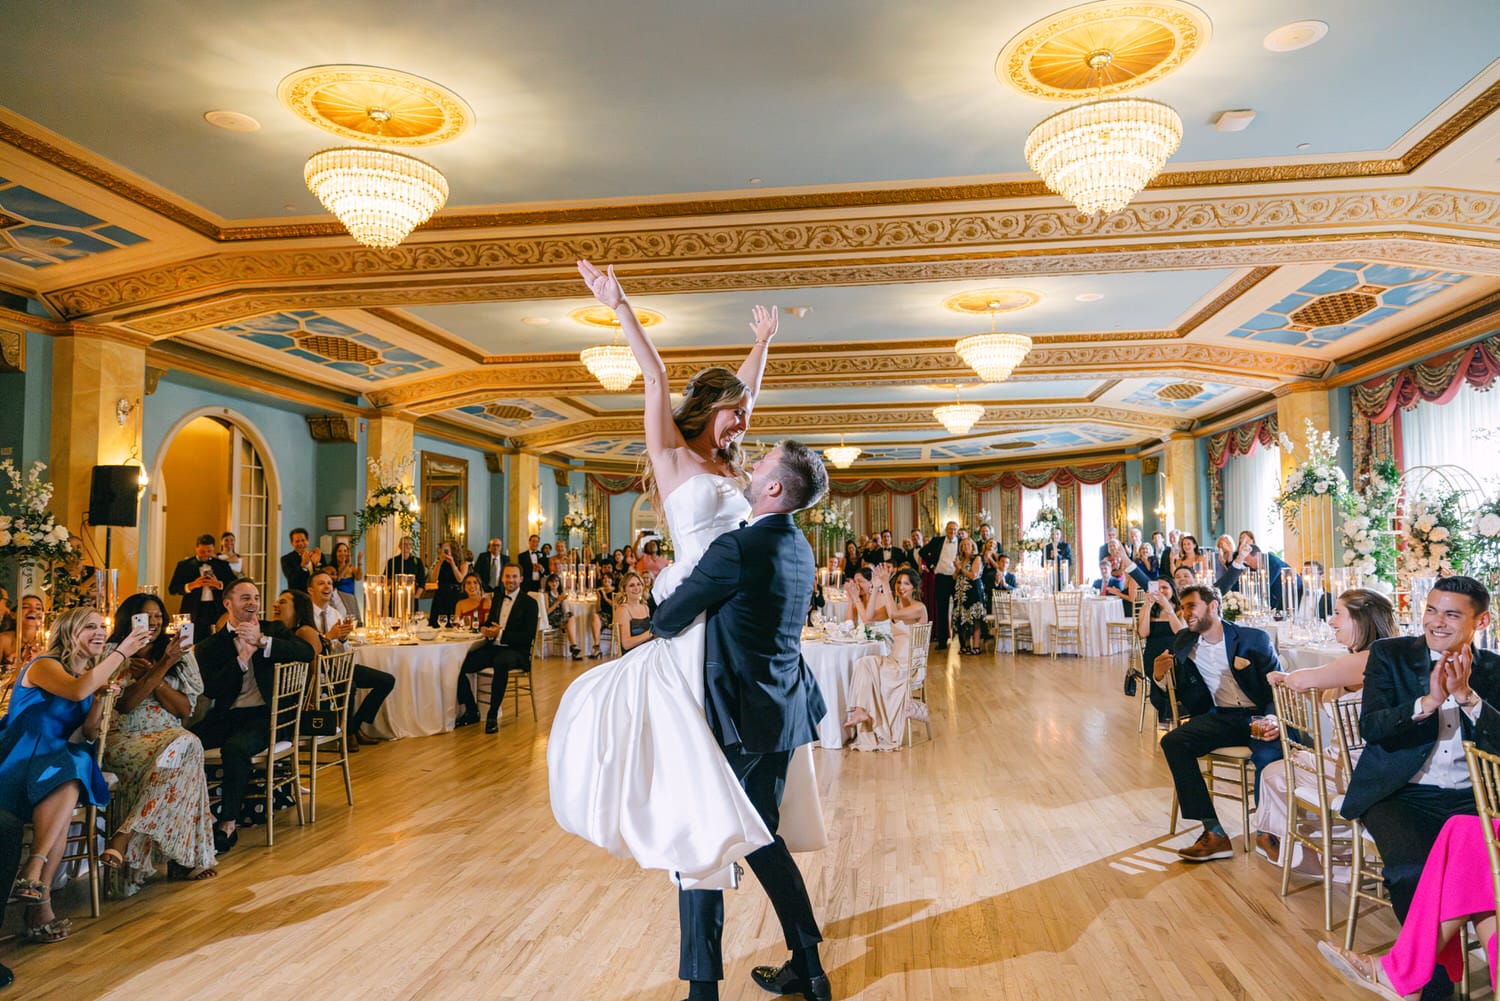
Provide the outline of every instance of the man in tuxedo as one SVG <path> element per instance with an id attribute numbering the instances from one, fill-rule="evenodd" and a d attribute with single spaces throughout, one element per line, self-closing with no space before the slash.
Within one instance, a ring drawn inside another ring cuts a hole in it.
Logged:
<path id="1" fill-rule="evenodd" d="M 539 535 L 531 535 L 528 540 L 528 549 L 520 554 L 517 559 L 522 577 L 522 587 L 529 592 L 537 592 L 541 590 L 542 581 L 547 571 L 545 560 L 539 549 Z"/>
<path id="2" fill-rule="evenodd" d="M 311 547 L 308 529 L 298 527 L 289 532 L 289 540 L 293 549 L 281 557 L 281 566 L 287 589 L 306 591 L 311 574 L 321 563 L 321 551 L 316 547 Z"/>
<path id="3" fill-rule="evenodd" d="M 1217 592 L 1197 584 L 1181 592 L 1181 617 L 1187 627 L 1175 636 L 1172 649 L 1159 655 L 1153 664 L 1154 679 L 1160 684 L 1169 670 L 1174 671 L 1179 708 L 1192 717 L 1162 737 L 1161 748 L 1170 769 L 1183 818 L 1203 823 L 1203 832 L 1194 844 L 1177 852 L 1185 863 L 1233 858 L 1232 843 L 1221 826 L 1198 763 L 1199 756 L 1226 746 L 1250 746 L 1255 767 L 1255 791 L 1258 799 L 1261 768 L 1282 757 L 1280 741 L 1254 740 L 1250 735 L 1250 717 L 1271 713 L 1273 700 L 1268 673 L 1282 669 L 1267 633 L 1220 619 Z"/>
<path id="4" fill-rule="evenodd" d="M 1014 573 L 1010 571 L 1010 557 L 1002 553 L 997 558 L 996 591 L 1011 591 L 1016 589 L 1017 581 Z"/>
<path id="5" fill-rule="evenodd" d="M 747 494 L 751 504 L 749 523 L 714 540 L 686 581 L 654 611 L 651 630 L 655 636 L 675 637 L 706 611 L 705 712 L 710 727 L 751 802 L 773 835 L 773 842 L 747 855 L 746 861 L 769 896 L 792 957 L 780 967 L 755 967 L 751 979 L 772 994 L 800 994 L 812 1001 L 830 1001 L 831 991 L 817 951 L 822 938 L 800 873 L 778 831 L 782 789 L 794 748 L 817 740 L 817 723 L 826 712 L 823 697 L 801 654 L 801 628 L 817 574 L 811 550 L 791 516 L 814 503 L 827 490 L 827 473 L 816 453 L 800 443 L 787 440 L 755 464 Z M 689 1001 L 716 999 L 722 970 L 721 943 L 723 902 L 721 890 L 679 890 L 679 913 L 682 931 L 679 977 L 690 982 Z"/>
<path id="6" fill-rule="evenodd" d="M 1221 594 L 1240 589 L 1242 575 L 1247 571 L 1258 571 L 1263 564 L 1267 568 L 1269 580 L 1269 601 L 1275 610 L 1294 611 L 1296 597 L 1282 595 L 1282 571 L 1289 568 L 1287 564 L 1273 553 L 1262 553 L 1247 532 L 1241 532 L 1235 558 L 1214 583 Z"/>
<path id="7" fill-rule="evenodd" d="M 481 585 L 487 593 L 493 594 L 500 589 L 503 568 L 510 562 L 503 550 L 503 541 L 499 538 L 490 538 L 486 551 L 480 554 L 474 562 L 473 571 L 480 579 Z"/>
<path id="8" fill-rule="evenodd" d="M 1102 561 L 1109 556 L 1109 544 L 1112 542 L 1119 542 L 1118 530 L 1112 527 L 1107 529 L 1105 543 L 1099 547 L 1098 559 Z"/>
<path id="9" fill-rule="evenodd" d="M 358 621 L 358 613 L 351 598 L 335 588 L 332 575 L 327 569 L 320 569 L 312 575 L 308 593 L 314 608 L 314 626 L 333 652 L 343 652 L 346 648 L 346 640 Z M 363 726 L 373 722 L 380 708 L 394 688 L 395 680 L 393 674 L 360 664 L 354 664 L 353 689 L 368 692 L 357 708 L 352 692 L 347 708 L 347 732 L 353 737 L 348 748 L 355 753 L 361 744 L 373 744 L 378 740 L 363 732 Z"/>
<path id="10" fill-rule="evenodd" d="M 388 582 L 397 574 L 408 574 L 416 577 L 419 594 L 426 581 L 426 569 L 421 558 L 413 553 L 413 541 L 409 536 L 403 536 L 399 541 L 399 553 L 387 559 L 385 571 Z"/>
<path id="11" fill-rule="evenodd" d="M 1043 558 L 1045 562 L 1056 562 L 1056 583 L 1058 587 L 1065 587 L 1069 582 L 1068 578 L 1071 574 L 1073 559 L 1070 543 L 1064 540 L 1062 530 L 1058 528 L 1053 528 L 1051 534 L 1051 540 L 1045 545 Z M 1065 576 L 1062 565 L 1065 561 L 1070 567 L 1069 573 Z M 1107 543 L 1106 551 L 1100 555 L 1107 555 Z"/>
<path id="12" fill-rule="evenodd" d="M 237 576 L 226 562 L 215 555 L 215 539 L 210 533 L 197 536 L 194 555 L 178 562 L 169 583 L 169 593 L 182 596 L 179 612 L 192 618 L 194 636 L 206 638 L 211 634 L 223 610 L 221 595 L 224 587 Z"/>
<path id="13" fill-rule="evenodd" d="M 934 538 L 921 548 L 920 554 L 925 565 L 934 571 L 936 612 L 932 633 L 932 638 L 938 650 L 946 650 L 950 636 L 952 594 L 955 588 L 959 535 L 957 522 L 949 521 L 945 526 L 943 535 Z"/>
<path id="14" fill-rule="evenodd" d="M 498 733 L 498 715 L 511 670 L 530 671 L 530 651 L 537 634 L 540 604 L 534 594 L 523 589 L 521 568 L 511 563 L 502 570 L 502 593 L 495 595 L 481 633 L 487 642 L 465 656 L 458 683 L 458 700 L 462 710 L 454 726 L 467 726 L 478 722 L 478 705 L 467 675 L 489 668 L 494 670 L 489 708 L 485 725 L 485 733 Z"/>
<path id="15" fill-rule="evenodd" d="M 881 532 L 875 544 L 864 552 L 863 559 L 866 566 L 873 566 L 883 564 L 891 564 L 897 568 L 907 561 L 907 555 L 902 549 L 894 545 L 892 532 L 888 529 Z"/>
<path id="16" fill-rule="evenodd" d="M 266 749 L 269 724 L 268 700 L 273 696 L 274 663 L 313 661 L 314 650 L 278 622 L 260 620 L 260 594 L 254 581 L 241 576 L 226 585 L 223 600 L 228 619 L 225 628 L 201 640 L 193 649 L 204 682 L 204 695 L 213 702 L 206 716 L 191 728 L 205 749 L 220 748 L 223 767 L 221 810 L 214 834 L 216 854 L 228 852 L 237 841 L 236 826 L 251 773 L 251 757 Z"/>
<path id="17" fill-rule="evenodd" d="M 1437 579 L 1424 607 L 1422 636 L 1380 639 L 1370 647 L 1362 700 L 1361 731 L 1367 743 L 1351 776 L 1341 811 L 1346 818 L 1361 820 L 1378 846 L 1395 915 L 1404 922 L 1425 862 L 1443 824 L 1453 815 L 1477 813 L 1462 741 L 1471 740 L 1482 750 L 1500 754 L 1500 654 L 1473 648 L 1474 635 L 1488 627 L 1490 594 L 1480 582 L 1464 575 Z M 1444 997 L 1452 987 L 1440 965 L 1423 996 Z"/>

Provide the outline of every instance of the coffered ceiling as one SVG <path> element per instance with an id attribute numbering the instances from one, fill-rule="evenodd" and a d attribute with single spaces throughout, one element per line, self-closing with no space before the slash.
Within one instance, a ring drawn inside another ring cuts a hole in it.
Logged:
<path id="1" fill-rule="evenodd" d="M 1182 67 L 1139 93 L 1175 106 L 1185 122 L 1183 145 L 1155 184 L 1115 216 L 1087 219 L 1044 189 L 1020 156 L 1029 127 L 1061 107 L 1000 82 L 994 64 L 1004 43 L 1063 4 L 953 1 L 915 5 L 869 0 L 731 5 L 668 0 L 429 5 L 422 20 L 398 3 L 141 3 L 22 4 L 0 39 L 0 287 L 34 301 L 46 320 L 0 312 L 0 332 L 80 324 L 149 344 L 151 363 L 263 385 L 337 412 L 407 414 L 432 433 L 604 462 L 631 460 L 640 447 L 638 395 L 604 393 L 576 353 L 611 336 L 572 318 L 589 301 L 571 263 L 580 256 L 615 264 L 637 304 L 663 317 L 651 330 L 677 385 L 705 364 L 739 364 L 752 304 L 779 305 L 783 318 L 750 438 L 859 443 L 867 468 L 1011 462 L 1129 453 L 1248 408 L 1394 344 L 1478 335 L 1500 299 L 1500 171 L 1500 5 L 1470 0 L 1428 9 L 1388 0 L 1361 3 L 1201 0 L 1210 29 Z M 450 205 L 399 247 L 383 252 L 356 246 L 302 186 L 302 161 L 334 141 L 278 104 L 277 82 L 299 68 L 336 61 L 392 66 L 440 81 L 472 106 L 476 124 L 454 141 L 419 152 L 449 177 Z M 994 318 L 1037 344 L 1011 382 L 982 386 L 952 352 L 953 341 L 991 322 L 943 308 L 950 296 L 1029 291 L 1035 303 Z M 970 434 L 953 438 L 930 415 L 957 385 L 987 416 Z M 1329 22 L 1326 39 L 1296 52 L 1269 52 L 1262 40 L 1279 25 L 1307 17 Z M 202 120 L 211 109 L 253 115 L 258 132 L 222 132 Z M 1257 117 L 1243 133 L 1214 130 L 1220 111 L 1250 108 Z"/>

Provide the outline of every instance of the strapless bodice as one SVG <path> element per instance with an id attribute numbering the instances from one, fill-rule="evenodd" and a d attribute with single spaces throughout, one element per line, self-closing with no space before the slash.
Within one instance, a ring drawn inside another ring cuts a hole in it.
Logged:
<path id="1" fill-rule="evenodd" d="M 688 478 L 667 496 L 662 505 L 675 554 L 674 562 L 660 574 L 652 590 L 658 601 L 662 601 L 695 566 L 710 544 L 719 536 L 738 527 L 740 522 L 749 516 L 750 506 L 736 480 L 714 474 L 702 473 Z"/>

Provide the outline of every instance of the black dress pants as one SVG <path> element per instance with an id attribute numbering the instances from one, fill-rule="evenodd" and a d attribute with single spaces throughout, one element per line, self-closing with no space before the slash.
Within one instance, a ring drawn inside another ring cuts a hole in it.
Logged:
<path id="1" fill-rule="evenodd" d="M 1282 757 L 1281 742 L 1255 740 L 1250 738 L 1250 718 L 1259 711 L 1252 709 L 1229 709 L 1216 707 L 1210 712 L 1195 716 L 1162 737 L 1161 748 L 1172 774 L 1182 816 L 1186 819 L 1217 823 L 1218 818 L 1198 762 L 1200 756 L 1222 747 L 1250 746 L 1255 769 L 1255 796 L 1258 801 L 1261 770 L 1268 764 Z"/>
<path id="2" fill-rule="evenodd" d="M 355 709 L 356 699 L 351 696 L 348 706 L 348 722 L 350 735 L 355 734 L 360 726 L 373 722 L 380 708 L 393 690 L 395 682 L 394 675 L 384 671 L 356 664 L 353 670 L 353 687 L 356 691 L 367 689 L 368 693 Z"/>
<path id="3" fill-rule="evenodd" d="M 509 672 L 513 670 L 527 671 L 531 668 L 529 652 L 487 643 L 466 655 L 459 678 L 457 695 L 462 714 L 476 716 L 478 711 L 477 702 L 468 675 L 490 668 L 494 669 L 487 720 L 497 722 L 500 708 L 508 683 Z"/>
<path id="4" fill-rule="evenodd" d="M 936 615 L 933 621 L 932 641 L 939 646 L 946 646 L 950 640 L 950 625 L 952 618 L 952 599 L 955 587 L 954 575 L 936 574 L 935 581 Z"/>
<path id="5" fill-rule="evenodd" d="M 1471 789 L 1450 790 L 1434 786 L 1409 783 L 1391 795 L 1371 805 L 1360 819 L 1375 841 L 1383 863 L 1384 880 L 1389 891 L 1396 918 L 1404 923 L 1426 860 L 1444 823 L 1454 815 L 1477 813 Z"/>
<path id="6" fill-rule="evenodd" d="M 752 804 L 774 836 L 773 842 L 747 855 L 745 860 L 768 895 L 781 925 L 787 947 L 796 953 L 822 941 L 801 873 L 781 837 L 775 834 L 779 825 L 779 808 L 792 751 L 749 754 L 739 747 L 722 749 Z M 717 982 L 723 977 L 721 938 L 724 917 L 723 894 L 717 890 L 679 890 L 679 913 L 681 932 L 679 979 Z"/>
<path id="7" fill-rule="evenodd" d="M 220 748 L 223 770 L 220 821 L 239 821 L 244 796 L 252 773 L 251 758 L 268 747 L 269 709 L 265 706 L 230 709 L 227 713 L 210 715 L 191 727 L 191 732 L 198 736 L 205 750 Z"/>

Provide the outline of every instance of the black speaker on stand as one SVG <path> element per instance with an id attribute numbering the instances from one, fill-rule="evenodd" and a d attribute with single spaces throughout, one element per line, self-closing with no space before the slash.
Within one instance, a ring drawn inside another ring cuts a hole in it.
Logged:
<path id="1" fill-rule="evenodd" d="M 92 470 L 88 519 L 89 525 L 106 527 L 106 542 L 104 554 L 105 572 L 111 567 L 112 527 L 136 527 L 138 522 L 138 483 L 139 469 L 132 465 L 95 465 Z"/>

